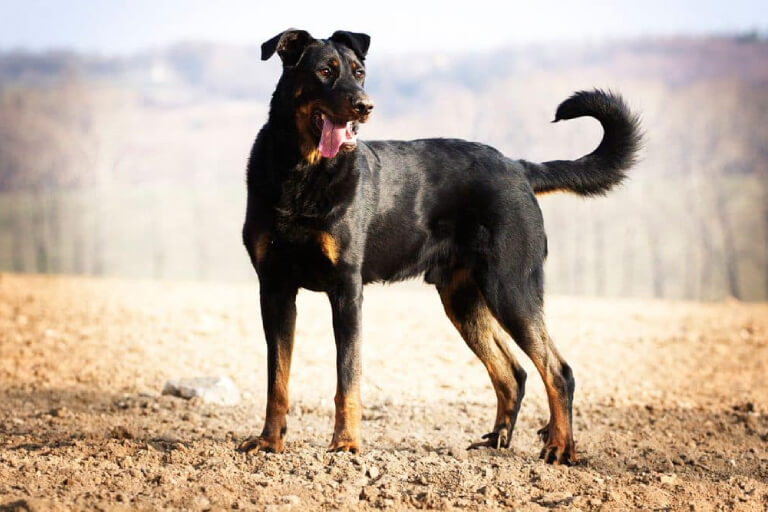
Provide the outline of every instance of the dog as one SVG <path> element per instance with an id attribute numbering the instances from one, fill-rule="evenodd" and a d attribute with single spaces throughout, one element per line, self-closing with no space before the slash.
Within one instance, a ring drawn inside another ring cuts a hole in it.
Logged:
<path id="1" fill-rule="evenodd" d="M 588 115 L 601 122 L 605 134 L 595 151 L 574 161 L 531 162 L 509 159 L 491 146 L 454 139 L 363 141 L 356 138 L 361 124 L 368 120 L 375 105 L 364 90 L 369 35 L 339 30 L 326 39 L 316 39 L 305 30 L 289 29 L 266 41 L 261 48 L 262 61 L 277 54 L 282 61 L 282 72 L 271 100 L 268 119 L 253 144 L 247 167 L 247 205 L 242 239 L 259 278 L 261 310 L 268 355 L 268 391 L 265 422 L 261 434 L 242 441 L 239 451 L 283 452 L 287 425 L 289 377 L 296 316 L 295 299 L 299 288 L 325 292 L 330 300 L 336 349 L 337 385 L 335 400 L 335 426 L 328 451 L 358 452 L 361 447 L 361 308 L 365 283 L 398 281 L 421 275 L 436 287 L 448 318 L 487 369 L 498 400 L 494 429 L 469 447 L 508 448 L 524 394 L 526 374 L 505 343 L 510 335 L 532 361 L 544 381 L 550 409 L 549 421 L 538 433 L 544 444 L 539 456 L 548 463 L 570 465 L 577 461 L 572 424 L 572 408 L 575 383 L 572 371 L 547 334 L 543 314 L 543 264 L 548 251 L 542 216 L 535 194 L 564 190 L 584 196 L 602 195 L 623 180 L 640 146 L 639 121 L 619 95 L 598 90 L 577 92 L 558 107 L 554 122 Z"/>

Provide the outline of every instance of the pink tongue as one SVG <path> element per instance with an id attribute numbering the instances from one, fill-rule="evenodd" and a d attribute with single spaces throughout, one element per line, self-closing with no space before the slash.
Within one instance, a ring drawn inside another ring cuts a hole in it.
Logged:
<path id="1" fill-rule="evenodd" d="M 326 158 L 333 158 L 338 152 L 341 145 L 350 138 L 347 135 L 347 123 L 335 124 L 326 117 L 323 120 L 322 132 L 318 148 L 322 156 Z"/>

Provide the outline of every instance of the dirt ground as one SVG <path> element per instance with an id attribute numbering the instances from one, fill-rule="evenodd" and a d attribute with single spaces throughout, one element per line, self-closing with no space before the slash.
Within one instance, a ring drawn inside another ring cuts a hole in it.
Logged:
<path id="1" fill-rule="evenodd" d="M 236 454 L 237 441 L 260 431 L 265 409 L 265 347 L 261 331 L 257 285 L 220 285 L 12 275 L 0 275 L 0 510 L 141 509 L 421 509 L 642 509 L 653 510 L 768 509 L 768 305 L 730 301 L 718 304 L 549 297 L 547 311 L 551 335 L 574 370 L 576 380 L 575 427 L 580 463 L 572 468 L 549 467 L 538 460 L 537 430 L 548 418 L 542 383 L 527 360 L 528 389 L 509 451 L 464 450 L 492 427 L 496 400 L 486 373 L 445 317 L 435 290 L 416 283 L 367 289 L 364 313 L 363 454 L 326 454 L 332 430 L 335 372 L 329 308 L 324 295 L 300 294 L 286 454 Z M 229 375 L 244 394 L 240 406 L 224 407 L 159 395 L 167 378 Z"/>

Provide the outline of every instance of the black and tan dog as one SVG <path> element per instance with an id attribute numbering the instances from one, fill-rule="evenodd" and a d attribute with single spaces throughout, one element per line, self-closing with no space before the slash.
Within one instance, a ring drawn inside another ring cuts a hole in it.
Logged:
<path id="1" fill-rule="evenodd" d="M 329 39 L 316 39 L 304 30 L 287 30 L 262 45 L 262 60 L 278 53 L 284 68 L 272 98 L 269 117 L 253 145 L 247 171 L 248 197 L 243 239 L 260 281 L 261 309 L 268 351 L 268 394 L 265 423 L 261 435 L 242 442 L 239 450 L 283 451 L 289 402 L 288 386 L 296 316 L 295 300 L 299 287 L 326 292 L 331 304 L 337 355 L 337 382 L 335 426 L 330 451 L 359 451 L 361 444 L 361 311 L 364 283 L 394 281 L 424 274 L 425 281 L 436 286 L 448 317 L 488 370 L 498 400 L 494 428 L 477 446 L 508 447 L 523 396 L 526 375 L 505 344 L 509 334 L 534 363 L 545 384 L 550 410 L 550 421 L 539 432 L 544 444 L 540 456 L 550 463 L 570 464 L 576 460 L 571 418 L 574 383 L 572 373 L 547 334 L 543 317 L 543 267 L 548 245 L 535 193 L 563 190 L 587 196 L 602 194 L 624 179 L 624 170 L 632 165 L 639 143 L 638 122 L 618 96 L 600 91 L 578 92 L 559 106 L 555 121 L 589 115 L 601 121 L 605 134 L 597 150 L 577 160 L 536 163 L 510 159 L 487 145 L 452 139 L 431 139 L 411 141 L 357 141 L 357 128 L 369 118 L 374 105 L 363 89 L 366 73 L 364 61 L 371 39 L 365 34 L 337 31 Z"/>

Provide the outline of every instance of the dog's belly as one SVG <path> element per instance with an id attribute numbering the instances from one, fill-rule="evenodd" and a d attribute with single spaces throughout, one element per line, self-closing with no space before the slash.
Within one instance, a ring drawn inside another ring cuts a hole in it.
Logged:
<path id="1" fill-rule="evenodd" d="M 432 253 L 430 249 L 434 244 L 427 229 L 412 219 L 406 219 L 394 217 L 390 220 L 381 217 L 374 220 L 369 227 L 362 268 L 363 282 L 397 281 L 414 277 L 426 270 Z"/>

